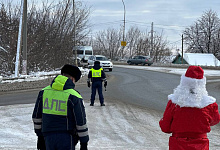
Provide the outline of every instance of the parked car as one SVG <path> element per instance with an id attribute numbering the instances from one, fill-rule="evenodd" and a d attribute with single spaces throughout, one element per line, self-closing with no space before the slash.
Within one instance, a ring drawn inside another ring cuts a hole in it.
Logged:
<path id="1" fill-rule="evenodd" d="M 152 59 L 148 56 L 135 56 L 127 60 L 127 63 L 130 65 L 135 64 L 136 65 L 141 64 L 142 65 L 146 65 L 147 64 L 149 66 L 153 64 L 153 63 Z"/>
<path id="2" fill-rule="evenodd" d="M 100 61 L 100 66 L 104 69 L 109 69 L 107 70 L 112 71 L 113 67 L 113 63 L 104 56 L 102 55 L 92 55 L 94 56 L 90 56 L 88 59 L 88 68 L 92 68 L 94 64 L 95 61 Z"/>

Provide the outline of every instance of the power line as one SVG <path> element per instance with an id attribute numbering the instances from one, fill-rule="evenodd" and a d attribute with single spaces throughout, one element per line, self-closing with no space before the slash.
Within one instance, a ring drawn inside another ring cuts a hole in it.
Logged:
<path id="1" fill-rule="evenodd" d="M 156 24 L 154 25 L 167 26 L 171 27 L 175 26 L 180 27 L 184 27 L 185 28 L 189 26 L 185 26 L 173 25 L 164 25 L 160 24 Z"/>
<path id="2" fill-rule="evenodd" d="M 92 24 L 92 26 L 101 25 L 108 25 L 115 24 L 123 21 L 121 20 L 116 21 L 106 22 Z"/>
<path id="3" fill-rule="evenodd" d="M 184 28 L 188 26 L 182 26 L 176 25 L 172 25 L 158 24 L 154 24 L 156 25 L 163 26 L 174 27 L 172 26 L 180 27 L 184 27 Z M 140 24 L 138 23 L 143 24 L 151 24 L 151 22 L 147 23 L 146 22 L 132 21 L 127 20 L 127 22 L 132 22 L 136 23 Z"/>
<path id="4" fill-rule="evenodd" d="M 174 42 L 168 44 L 170 44 L 171 45 L 176 43 L 182 41 L 182 39 L 180 40 L 178 40 Z"/>
<path id="5" fill-rule="evenodd" d="M 168 30 L 178 31 L 182 31 L 185 29 L 176 29 L 179 28 L 184 28 L 187 26 L 172 25 L 171 25 L 155 24 L 155 28 L 159 29 Z M 134 21 L 126 20 L 126 24 L 134 25 L 139 26 L 143 26 L 147 28 L 149 28 L 152 26 L 150 25 L 151 23 L 142 22 Z M 123 20 L 118 20 L 116 21 L 107 22 L 97 23 L 93 24 L 92 26 L 106 25 L 119 24 L 123 23 Z M 158 26 L 163 26 L 161 27 Z"/>
<path id="6" fill-rule="evenodd" d="M 163 29 L 170 30 L 183 31 L 180 29 L 174 29 L 174 27 L 178 27 L 182 28 L 183 27 L 187 27 L 185 26 L 173 25 L 169 25 L 155 24 L 155 28 Z M 149 27 L 151 27 L 146 25 L 151 24 L 151 23 L 140 22 L 134 21 L 126 21 L 129 22 L 133 22 L 131 24 L 139 25 Z M 163 27 L 157 27 L 159 26 L 165 26 Z M 173 29 L 168 28 L 166 27 L 170 27 Z"/>

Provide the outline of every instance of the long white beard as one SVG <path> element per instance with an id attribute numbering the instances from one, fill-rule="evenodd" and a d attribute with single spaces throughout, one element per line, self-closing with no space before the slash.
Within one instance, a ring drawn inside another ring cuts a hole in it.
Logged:
<path id="1" fill-rule="evenodd" d="M 206 84 L 206 79 L 204 76 L 203 79 L 195 79 L 186 77 L 183 75 L 182 74 L 180 85 L 179 84 L 175 90 L 174 88 L 174 93 L 169 95 L 168 94 L 168 99 L 172 101 L 173 103 L 177 104 L 181 107 L 190 107 L 203 108 L 215 102 L 216 100 L 216 99 L 210 96 L 208 96 L 208 93 L 205 86 Z"/>

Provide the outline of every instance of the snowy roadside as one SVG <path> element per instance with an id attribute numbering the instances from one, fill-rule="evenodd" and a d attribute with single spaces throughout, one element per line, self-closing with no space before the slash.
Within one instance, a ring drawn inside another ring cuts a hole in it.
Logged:
<path id="1" fill-rule="evenodd" d="M 129 68 L 140 69 L 144 70 L 148 70 L 162 72 L 177 74 L 181 75 L 185 73 L 187 69 L 182 68 L 178 68 L 164 67 L 156 67 L 140 66 L 124 65 L 114 65 L 118 67 Z M 207 69 L 203 69 L 204 71 L 204 75 L 207 76 L 219 76 L 220 78 L 220 70 L 213 70 Z"/>
<path id="2" fill-rule="evenodd" d="M 158 122 L 162 116 L 162 112 L 158 112 L 120 102 L 111 101 L 106 99 L 106 107 L 101 107 L 97 104 L 93 107 L 89 107 L 89 101 L 84 99 L 87 116 L 90 137 L 89 146 L 89 150 L 168 150 L 168 143 L 169 135 L 161 132 Z M 0 150 L 32 150 L 36 149 L 36 142 L 37 138 L 33 130 L 33 124 L 31 118 L 32 113 L 34 104 L 25 104 L 19 105 L 0 106 Z M 219 125 L 213 127 L 211 133 L 208 134 L 210 141 L 210 150 L 220 150 L 220 145 L 219 141 L 220 133 L 220 129 Z M 175 72 L 178 74 L 183 74 L 186 69 L 179 69 L 165 68 L 157 67 L 158 71 L 167 71 L 171 73 Z M 116 65 L 119 67 L 132 67 L 136 69 L 152 69 L 156 70 L 155 67 L 133 66 L 122 66 Z M 220 75 L 220 71 L 211 71 L 208 73 L 205 69 L 205 75 L 209 76 L 213 75 L 214 76 Z M 77 145 L 77 149 L 79 149 L 79 145 Z"/>
<path id="3" fill-rule="evenodd" d="M 153 115 L 146 110 L 140 108 L 136 108 L 130 105 L 126 105 L 119 103 L 106 102 L 106 107 L 100 107 L 98 104 L 93 107 L 90 107 L 88 102 L 85 102 L 86 111 L 87 115 L 90 138 L 89 149 L 94 150 L 102 150 L 107 149 L 112 150 L 116 149 L 120 150 L 149 149 L 166 149 L 167 145 L 167 136 L 160 132 L 158 126 L 158 122 L 159 116 Z M 31 116 L 33 110 L 34 104 L 28 104 L 24 105 L 16 105 L 10 106 L 0 107 L 1 122 L 0 123 L 0 138 L 1 136 L 0 145 L 0 149 L 8 150 L 31 149 L 35 149 L 36 145 L 36 137 L 33 130 L 33 126 Z M 159 145 L 156 143 L 164 143 L 164 145 Z"/>
<path id="4" fill-rule="evenodd" d="M 60 71 L 53 71 L 49 72 L 40 72 L 32 73 L 29 75 L 22 75 L 18 78 L 10 77 L 12 78 L 3 78 L 1 82 L 0 80 L 0 95 L 1 93 L 2 92 L 18 90 L 26 90 L 31 89 L 42 88 L 50 84 L 52 80 L 55 76 L 60 74 Z M 86 77 L 89 71 L 88 69 L 84 69 L 80 67 L 80 69 L 82 73 L 82 78 L 76 83 L 79 84 L 86 83 Z"/>
<path id="5" fill-rule="evenodd" d="M 85 101 L 86 110 L 88 123 L 90 139 L 88 148 L 91 150 L 168 150 L 168 143 L 169 135 L 162 133 L 159 127 L 158 122 L 162 114 L 151 110 L 149 110 L 131 105 L 118 102 L 106 102 L 106 107 L 101 107 L 97 104 L 93 107 L 89 106 L 89 102 Z M 0 150 L 32 150 L 36 149 L 36 142 L 37 138 L 33 130 L 33 125 L 32 121 L 31 116 L 33 110 L 34 104 L 27 104 L 23 105 L 19 105 L 1 106 L 0 109 L 1 120 L 0 123 Z M 220 127 L 214 127 L 208 135 L 210 140 L 210 149 L 215 150 L 220 150 L 219 136 L 220 137 Z M 76 149 L 80 150 L 79 149 L 79 143 Z"/>

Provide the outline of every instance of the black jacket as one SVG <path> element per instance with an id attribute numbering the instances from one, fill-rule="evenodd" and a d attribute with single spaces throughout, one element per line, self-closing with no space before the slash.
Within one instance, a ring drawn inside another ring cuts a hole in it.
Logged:
<path id="1" fill-rule="evenodd" d="M 98 82 L 102 81 L 105 81 L 106 80 L 106 76 L 104 71 L 102 69 L 101 73 L 101 77 L 92 77 L 92 72 L 90 69 L 88 76 L 89 81 L 91 79 L 92 82 L 100 81 Z M 102 67 L 98 64 L 95 64 L 93 67 L 93 69 L 98 70 Z"/>
<path id="2" fill-rule="evenodd" d="M 60 132 L 66 132 L 74 134 L 77 132 L 81 143 L 87 143 L 89 140 L 88 130 L 86 122 L 86 118 L 85 109 L 83 104 L 83 100 L 81 96 L 78 92 L 74 90 L 75 84 L 71 80 L 71 79 L 61 75 L 58 75 L 49 86 L 45 87 L 42 91 L 40 91 L 36 102 L 32 117 L 34 124 L 35 133 L 39 136 L 45 136 L 48 134 Z M 67 114 L 61 114 L 65 112 Z"/>

